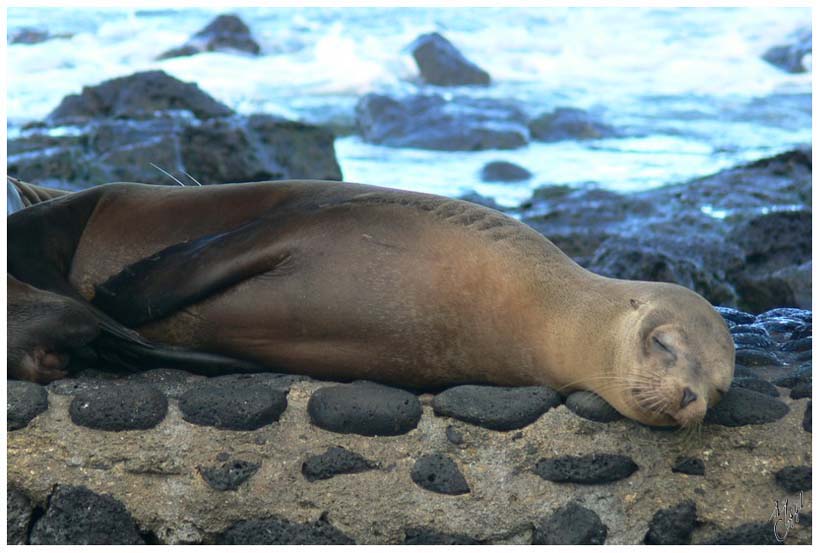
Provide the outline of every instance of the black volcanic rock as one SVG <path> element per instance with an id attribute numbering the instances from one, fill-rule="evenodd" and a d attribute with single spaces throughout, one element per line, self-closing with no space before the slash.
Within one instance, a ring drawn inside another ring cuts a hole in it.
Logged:
<path id="1" fill-rule="evenodd" d="M 313 424 L 326 430 L 339 433 L 350 433 L 368 436 L 388 436 L 404 434 L 414 429 L 420 420 L 422 412 L 418 398 L 409 392 L 395 388 L 367 382 L 352 383 L 325 387 L 314 391 L 308 403 L 308 413 Z"/>
<path id="2" fill-rule="evenodd" d="M 762 58 L 769 63 L 789 73 L 802 73 L 808 71 L 802 61 L 806 55 L 812 52 L 812 32 L 810 28 L 799 30 L 794 34 L 790 43 L 782 44 L 771 47 L 763 54 Z"/>
<path id="3" fill-rule="evenodd" d="M 675 464 L 672 468 L 672 472 L 682 473 L 684 474 L 701 476 L 705 474 L 705 465 L 702 459 L 687 457 L 680 457 L 675 462 Z"/>
<path id="4" fill-rule="evenodd" d="M 229 430 L 254 430 L 277 421 L 287 406 L 287 391 L 266 386 L 250 386 L 240 381 L 225 379 L 208 379 L 191 387 L 179 398 L 179 407 L 185 420 L 194 424 Z"/>
<path id="5" fill-rule="evenodd" d="M 696 525 L 696 504 L 690 500 L 678 504 L 667 509 L 661 509 L 654 514 L 649 526 L 649 529 L 644 539 L 644 543 L 654 545 L 682 545 L 689 544 L 691 540 L 691 535 Z"/>
<path id="6" fill-rule="evenodd" d="M 705 540 L 700 545 L 780 545 L 774 535 L 772 522 L 755 522 L 753 523 L 747 523 L 719 532 Z"/>
<path id="7" fill-rule="evenodd" d="M 566 107 L 558 107 L 553 112 L 544 114 L 529 123 L 529 127 L 533 140 L 543 141 L 547 142 L 565 140 L 572 140 L 597 139 L 611 137 L 619 135 L 614 128 L 584 110 Z"/>
<path id="8" fill-rule="evenodd" d="M 440 454 L 428 454 L 417 459 L 411 472 L 411 478 L 417 485 L 433 492 L 450 495 L 459 495 L 469 493 L 470 489 L 463 475 L 454 461 L 448 457 Z"/>
<path id="9" fill-rule="evenodd" d="M 789 466 L 782 469 L 775 473 L 775 479 L 780 486 L 790 493 L 796 493 L 800 491 L 807 491 L 811 490 L 812 484 L 812 470 L 810 466 Z"/>
<path id="10" fill-rule="evenodd" d="M 153 428 L 165 419 L 168 408 L 168 399 L 153 385 L 130 381 L 113 383 L 95 388 L 89 388 L 77 393 L 70 404 L 69 413 L 73 422 L 78 425 L 100 430 L 110 431 L 143 430 Z"/>
<path id="11" fill-rule="evenodd" d="M 418 66 L 422 79 L 428 83 L 441 86 L 480 85 L 490 85 L 490 77 L 488 73 L 464 57 L 451 42 L 438 33 L 434 32 L 419 36 L 409 47 Z"/>
<path id="12" fill-rule="evenodd" d="M 339 530 L 323 517 L 312 523 L 299 523 L 276 517 L 241 521 L 232 525 L 216 538 L 216 543 L 223 545 L 350 545 L 355 544 L 354 540 Z"/>
<path id="13" fill-rule="evenodd" d="M 378 465 L 358 454 L 341 447 L 335 446 L 327 449 L 325 453 L 308 457 L 302 465 L 302 473 L 307 480 L 311 482 L 318 480 L 328 479 L 340 474 L 353 474 L 375 469 Z"/>
<path id="14" fill-rule="evenodd" d="M 602 398 L 593 392 L 585 391 L 578 391 L 571 394 L 566 398 L 565 403 L 568 408 L 576 414 L 584 418 L 598 422 L 611 422 L 625 418 L 621 414 Z"/>
<path id="15" fill-rule="evenodd" d="M 731 427 L 742 426 L 752 424 L 763 424 L 780 419 L 789 412 L 788 406 L 778 399 L 746 389 L 732 386 L 719 403 L 707 411 L 704 422 L 708 424 L 718 424 Z"/>
<path id="16" fill-rule="evenodd" d="M 480 542 L 468 536 L 461 534 L 452 534 L 439 532 L 433 529 L 424 527 L 411 527 L 404 530 L 405 535 L 404 544 L 407 545 L 469 545 L 480 544 Z"/>
<path id="17" fill-rule="evenodd" d="M 514 388 L 474 385 L 463 385 L 450 388 L 439 394 L 433 400 L 434 413 L 440 416 L 449 416 L 473 424 L 494 430 L 504 431 L 521 428 L 530 424 L 550 409 L 561 404 L 560 396 L 554 391 L 545 387 L 524 387 Z"/>
<path id="18" fill-rule="evenodd" d="M 541 478 L 556 482 L 567 482 L 583 484 L 601 484 L 627 478 L 639 468 L 629 456 L 603 453 L 595 453 L 579 456 L 565 456 L 541 460 L 536 464 L 535 471 Z"/>
<path id="19" fill-rule="evenodd" d="M 593 511 L 573 501 L 557 510 L 551 515 L 537 522 L 534 527 L 532 543 L 536 545 L 600 545 L 604 543 L 609 529 L 603 524 L 599 516 Z"/>
<path id="20" fill-rule="evenodd" d="M 7 487 L 7 545 L 25 545 L 28 538 L 28 532 L 31 521 L 34 508 L 29 498 L 19 489 L 10 483 Z"/>
<path id="21" fill-rule="evenodd" d="M 16 430 L 24 427 L 37 416 L 48 409 L 48 394 L 45 388 L 35 383 L 25 381 L 7 380 L 7 430 Z"/>
<path id="22" fill-rule="evenodd" d="M 199 471 L 203 479 L 211 488 L 221 491 L 229 491 L 237 490 L 239 486 L 256 473 L 260 465 L 256 463 L 239 459 L 234 459 L 215 466 L 211 466 L 199 467 Z"/>
<path id="23" fill-rule="evenodd" d="M 811 413 L 812 406 L 810 400 L 807 404 L 806 409 L 804 413 L 804 417 L 802 422 L 802 426 L 804 430 L 811 433 L 812 431 L 812 411 Z"/>
<path id="24" fill-rule="evenodd" d="M 205 27 L 193 35 L 187 43 L 179 47 L 166 51 L 156 59 L 165 59 L 177 57 L 194 55 L 201 52 L 219 51 L 232 52 L 240 52 L 255 55 L 260 54 L 260 46 L 253 38 L 249 28 L 238 16 L 231 14 L 223 14 L 218 16 Z"/>
<path id="25" fill-rule="evenodd" d="M 481 171 L 481 179 L 486 182 L 514 182 L 526 180 L 532 177 L 532 173 L 526 169 L 513 163 L 505 161 L 494 161 L 486 164 Z"/>

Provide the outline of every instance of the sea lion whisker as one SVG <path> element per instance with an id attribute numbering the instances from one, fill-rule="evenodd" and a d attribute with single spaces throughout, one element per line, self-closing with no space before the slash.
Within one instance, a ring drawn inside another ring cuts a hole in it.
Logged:
<path id="1" fill-rule="evenodd" d="M 196 184 L 196 185 L 201 187 L 202 185 L 201 183 L 192 176 L 186 171 L 183 170 L 183 174 L 185 175 Z"/>
<path id="2" fill-rule="evenodd" d="M 170 173 L 152 162 L 149 162 L 150 165 L 164 174 L 179 184 L 180 186 L 185 187 L 184 183 L 183 183 L 178 179 Z"/>

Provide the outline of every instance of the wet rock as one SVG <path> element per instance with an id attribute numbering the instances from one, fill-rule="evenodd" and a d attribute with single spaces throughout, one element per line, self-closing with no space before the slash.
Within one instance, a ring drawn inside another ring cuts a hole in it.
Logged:
<path id="1" fill-rule="evenodd" d="M 765 338 L 769 337 L 770 335 L 767 329 L 761 325 L 753 324 L 740 324 L 730 329 L 734 339 L 734 335 L 742 335 L 753 334 Z"/>
<path id="2" fill-rule="evenodd" d="M 672 472 L 702 476 L 705 474 L 705 465 L 702 459 L 690 457 L 677 457 L 675 464 L 672 468 Z"/>
<path id="3" fill-rule="evenodd" d="M 756 321 L 761 322 L 774 319 L 785 319 L 796 320 L 801 322 L 810 324 L 812 321 L 812 311 L 798 308 L 786 307 L 781 307 L 768 310 L 756 316 Z"/>
<path id="4" fill-rule="evenodd" d="M 602 522 L 599 516 L 593 511 L 584 507 L 573 501 L 535 524 L 532 543 L 539 545 L 599 545 L 604 543 L 607 537 L 608 529 Z"/>
<path id="5" fill-rule="evenodd" d="M 496 203 L 492 197 L 484 196 L 475 191 L 471 191 L 460 196 L 459 199 L 494 209 L 504 212 L 505 208 Z"/>
<path id="6" fill-rule="evenodd" d="M 717 424 L 732 427 L 754 424 L 763 424 L 780 419 L 789 412 L 788 406 L 780 400 L 746 389 L 735 387 L 731 387 L 717 405 L 709 409 L 704 420 L 708 424 Z"/>
<path id="7" fill-rule="evenodd" d="M 409 47 L 416 62 L 423 80 L 430 84 L 442 86 L 478 85 L 490 85 L 490 77 L 488 73 L 464 57 L 455 47 L 452 43 L 437 32 L 420 35 Z"/>
<path id="8" fill-rule="evenodd" d="M 433 492 L 450 495 L 459 495 L 469 493 L 470 489 L 463 475 L 454 461 L 448 457 L 440 454 L 429 454 L 417 459 L 411 472 L 411 478 L 417 485 Z"/>
<path id="9" fill-rule="evenodd" d="M 51 497 L 45 514 L 33 525 L 29 542 L 34 545 L 95 544 L 119 544 L 128 545 L 143 544 L 144 542 L 133 519 L 121 502 L 108 495 L 97 494 L 83 486 L 58 486 Z"/>
<path id="10" fill-rule="evenodd" d="M 264 386 L 249 386 L 245 383 L 229 380 L 210 379 L 193 386 L 179 398 L 179 407 L 185 420 L 195 424 L 229 430 L 254 430 L 277 421 L 287 406 L 287 392 Z"/>
<path id="11" fill-rule="evenodd" d="M 449 442 L 455 445 L 464 445 L 464 438 L 461 432 L 451 425 L 446 428 L 446 436 Z"/>
<path id="12" fill-rule="evenodd" d="M 807 71 L 807 67 L 804 63 L 804 59 L 812 50 L 812 34 L 811 29 L 804 29 L 795 33 L 791 38 L 791 42 L 771 47 L 763 54 L 762 58 L 770 64 L 783 70 L 789 73 L 802 73 Z"/>
<path id="13" fill-rule="evenodd" d="M 134 382 L 122 382 L 84 390 L 75 395 L 69 407 L 69 413 L 73 422 L 78 425 L 105 431 L 143 430 L 152 428 L 160 423 L 165 418 L 168 408 L 168 400 L 157 388 L 151 385 Z"/>
<path id="14" fill-rule="evenodd" d="M 234 459 L 216 466 L 198 467 L 203 480 L 212 488 L 220 491 L 237 490 L 239 486 L 256 473 L 260 465 L 256 463 L 239 459 Z"/>
<path id="15" fill-rule="evenodd" d="M 370 461 L 358 454 L 341 447 L 335 446 L 330 448 L 323 454 L 310 456 L 302 465 L 301 471 L 305 478 L 311 482 L 328 479 L 340 474 L 354 474 L 377 468 L 377 464 Z"/>
<path id="16" fill-rule="evenodd" d="M 552 112 L 544 114 L 530 122 L 529 127 L 533 140 L 544 141 L 554 141 L 578 139 L 597 139 L 617 136 L 615 129 L 591 114 L 581 109 L 564 107 L 559 107 Z"/>
<path id="17" fill-rule="evenodd" d="M 480 544 L 480 542 L 468 536 L 461 534 L 454 534 L 442 533 L 430 528 L 422 527 L 413 527 L 405 529 L 405 538 L 403 543 L 406 545 L 469 545 Z"/>
<path id="18" fill-rule="evenodd" d="M 803 429 L 807 432 L 812 432 L 812 423 L 811 400 L 807 404 L 803 419 L 802 424 Z"/>
<path id="19" fill-rule="evenodd" d="M 789 396 L 792 399 L 800 399 L 809 397 L 812 397 L 812 382 L 802 382 L 795 385 L 791 390 Z"/>
<path id="20" fill-rule="evenodd" d="M 358 434 L 368 436 L 390 436 L 403 434 L 412 430 L 418 425 L 422 411 L 418 398 L 406 391 L 371 383 L 361 383 L 344 385 L 328 386 L 315 391 L 308 402 L 308 411 L 312 423 L 319 427 L 333 432 Z"/>
<path id="21" fill-rule="evenodd" d="M 785 343 L 781 348 L 782 351 L 789 352 L 801 352 L 811 350 L 812 346 L 812 340 L 811 335 L 807 337 L 790 341 Z"/>
<path id="22" fill-rule="evenodd" d="M 639 468 L 630 457 L 622 455 L 602 453 L 595 453 L 581 456 L 565 456 L 541 460 L 536 464 L 535 471 L 541 478 L 556 482 L 570 482 L 582 484 L 601 484 L 627 478 Z"/>
<path id="23" fill-rule="evenodd" d="M 194 83 L 186 83 L 172 77 L 160 70 L 151 70 L 105 81 L 99 85 L 84 87 L 80 95 L 67 95 L 58 107 L 49 114 L 47 120 L 53 123 L 104 117 L 139 119 L 146 119 L 152 117 L 156 111 L 185 110 L 190 112 L 199 119 L 227 116 L 233 113 L 227 106 L 215 100 L 203 91 Z"/>
<path id="24" fill-rule="evenodd" d="M 735 353 L 735 363 L 749 367 L 754 366 L 782 366 L 783 363 L 776 354 L 764 350 L 748 347 L 750 348 L 737 349 Z"/>
<path id="25" fill-rule="evenodd" d="M 48 409 L 48 395 L 45 388 L 37 384 L 27 381 L 7 380 L 7 430 L 16 430 L 25 427 L 38 415 Z"/>
<path id="26" fill-rule="evenodd" d="M 657 511 L 650 522 L 649 529 L 644 539 L 644 543 L 654 545 L 684 545 L 690 543 L 692 533 L 695 528 L 697 515 L 695 502 L 690 500 L 678 504 L 670 508 Z"/>
<path id="27" fill-rule="evenodd" d="M 256 55 L 260 53 L 259 44 L 254 40 L 248 27 L 238 16 L 230 14 L 223 14 L 218 16 L 205 27 L 199 31 L 183 46 L 171 49 L 160 55 L 157 59 L 165 59 L 177 57 L 194 55 L 201 52 L 221 51 L 228 52 L 241 52 Z"/>
<path id="28" fill-rule="evenodd" d="M 51 34 L 48 30 L 29 27 L 25 27 L 12 32 L 9 38 L 9 44 L 20 44 L 29 45 L 38 44 L 49 40 L 71 38 L 73 35 L 69 33 L 61 33 Z"/>
<path id="29" fill-rule="evenodd" d="M 789 338 L 790 341 L 799 341 L 808 337 L 812 336 L 812 323 L 804 323 L 794 329 L 790 335 Z"/>
<path id="30" fill-rule="evenodd" d="M 464 385 L 451 388 L 437 395 L 433 400 L 433 409 L 438 416 L 449 416 L 473 424 L 494 430 L 504 431 L 521 428 L 530 424 L 550 409 L 561 404 L 560 396 L 554 391 L 545 387 L 525 387 L 513 388 L 473 385 Z"/>
<path id="31" fill-rule="evenodd" d="M 773 380 L 773 384 L 783 387 L 792 388 L 802 383 L 811 383 L 812 379 L 812 368 L 810 362 L 801 365 L 791 373 Z"/>
<path id="32" fill-rule="evenodd" d="M 598 422 L 610 422 L 622 419 L 622 415 L 601 397 L 589 391 L 579 391 L 571 394 L 566 398 L 565 403 L 569 409 L 581 417 Z"/>
<path id="33" fill-rule="evenodd" d="M 776 545 L 780 544 L 774 536 L 773 527 L 772 522 L 758 522 L 754 523 L 748 523 L 717 533 L 700 544 L 702 545 Z"/>
<path id="34" fill-rule="evenodd" d="M 779 397 L 779 393 L 775 386 L 768 381 L 757 378 L 742 377 L 740 378 L 735 378 L 732 382 L 732 386 L 746 389 L 773 397 Z"/>
<path id="35" fill-rule="evenodd" d="M 772 340 L 761 334 L 757 333 L 732 333 L 736 347 L 741 348 L 753 348 L 766 350 L 775 347 L 776 343 Z"/>
<path id="36" fill-rule="evenodd" d="M 312 523 L 299 523 L 276 517 L 271 517 L 260 519 L 242 521 L 234 524 L 216 539 L 216 543 L 223 545 L 332 545 L 355 544 L 353 540 L 334 526 L 323 517 Z"/>
<path id="37" fill-rule="evenodd" d="M 8 485 L 7 490 L 7 545 L 25 545 L 28 537 L 28 530 L 31 520 L 33 511 L 33 507 L 28 497 L 13 485 Z"/>
<path id="38" fill-rule="evenodd" d="M 755 322 L 756 319 L 754 315 L 747 313 L 728 307 L 714 307 L 721 315 L 725 319 L 739 325 L 749 325 Z"/>
<path id="39" fill-rule="evenodd" d="M 358 129 L 365 141 L 391 147 L 462 151 L 493 149 L 514 149 L 526 145 L 529 139 L 529 132 L 526 126 L 526 116 L 517 107 L 494 99 L 457 97 L 449 101 L 438 95 L 415 95 L 399 99 L 372 93 L 361 98 L 356 107 L 356 120 Z"/>
<path id="40" fill-rule="evenodd" d="M 144 382 L 152 385 L 162 392 L 166 396 L 173 399 L 179 399 L 183 393 L 195 384 L 204 380 L 204 376 L 198 375 L 182 370 L 176 369 L 158 368 L 131 374 L 128 378 L 135 381 Z"/>
<path id="41" fill-rule="evenodd" d="M 515 182 L 529 179 L 533 176 L 531 172 L 524 168 L 516 164 L 504 161 L 494 161 L 486 164 L 481 171 L 481 179 L 486 182 Z"/>
<path id="42" fill-rule="evenodd" d="M 810 466 L 789 466 L 782 469 L 775 473 L 775 479 L 779 485 L 789 492 L 794 493 L 801 491 L 807 491 L 811 490 L 812 484 L 812 471 Z"/>
<path id="43" fill-rule="evenodd" d="M 781 317 L 779 318 L 766 319 L 757 323 L 761 326 L 766 329 L 769 334 L 775 336 L 779 339 L 785 339 L 786 336 L 791 334 L 794 330 L 801 326 L 802 323 L 796 320 Z"/>

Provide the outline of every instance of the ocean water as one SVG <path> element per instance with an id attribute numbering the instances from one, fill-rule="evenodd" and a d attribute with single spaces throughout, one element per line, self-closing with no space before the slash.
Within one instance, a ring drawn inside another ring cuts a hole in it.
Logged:
<path id="1" fill-rule="evenodd" d="M 243 114 L 262 111 L 317 124 L 352 125 L 355 101 L 368 91 L 395 94 L 429 92 L 497 98 L 516 102 L 533 117 L 562 105 L 589 109 L 630 137 L 581 142 L 538 143 L 515 151 L 443 152 L 387 148 L 366 144 L 353 134 L 336 140 L 337 154 L 346 180 L 451 195 L 474 190 L 507 205 L 517 205 L 543 184 L 592 184 L 616 190 L 642 190 L 707 174 L 734 164 L 772 154 L 811 141 L 811 73 L 787 74 L 759 58 L 768 47 L 787 41 L 791 33 L 811 25 L 811 10 L 794 8 L 677 8 L 651 9 L 613 8 L 232 8 L 250 27 L 263 52 L 259 57 L 214 52 L 155 62 L 161 52 L 181 44 L 223 10 L 193 9 L 146 10 L 126 9 L 9 8 L 8 32 L 29 26 L 74 36 L 33 45 L 9 45 L 7 100 L 10 134 L 28 121 L 44 118 L 66 95 L 106 79 L 158 68 L 180 79 L 197 82 L 201 88 Z M 470 59 L 491 73 L 493 86 L 441 89 L 421 84 L 408 46 L 419 34 L 436 30 L 445 35 Z M 493 159 L 519 163 L 535 174 L 531 180 L 513 184 L 486 184 L 479 179 L 480 168 Z"/>

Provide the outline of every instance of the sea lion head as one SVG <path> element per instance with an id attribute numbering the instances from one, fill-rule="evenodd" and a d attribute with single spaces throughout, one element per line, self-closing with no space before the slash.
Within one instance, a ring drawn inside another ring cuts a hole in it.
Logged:
<path id="1" fill-rule="evenodd" d="M 613 371 L 619 383 L 615 407 L 628 416 L 645 424 L 660 426 L 680 425 L 685 428 L 702 422 L 708 408 L 714 406 L 729 389 L 734 371 L 734 343 L 725 321 L 703 297 L 681 286 L 663 283 L 642 283 L 631 290 L 624 302 L 624 322 L 616 339 Z"/>

